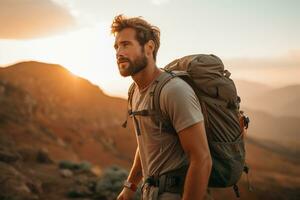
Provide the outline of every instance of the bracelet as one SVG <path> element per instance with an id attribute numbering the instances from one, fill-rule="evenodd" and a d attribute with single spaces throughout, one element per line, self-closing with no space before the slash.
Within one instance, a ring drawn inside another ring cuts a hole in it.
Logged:
<path id="1" fill-rule="evenodd" d="M 133 183 L 130 182 L 126 180 L 126 182 L 125 180 L 123 186 L 133 191 L 134 192 L 136 192 L 137 188 L 137 186 Z"/>

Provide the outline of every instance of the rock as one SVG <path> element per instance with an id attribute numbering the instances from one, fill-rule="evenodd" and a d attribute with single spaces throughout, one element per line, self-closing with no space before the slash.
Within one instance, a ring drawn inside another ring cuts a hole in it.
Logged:
<path id="1" fill-rule="evenodd" d="M 26 161 L 24 162 L 31 161 L 35 161 L 36 159 L 36 150 L 33 149 L 28 147 L 19 147 L 17 150 L 20 155 L 21 155 L 22 159 L 22 161 Z"/>
<path id="2" fill-rule="evenodd" d="M 91 191 L 90 190 L 87 186 L 81 185 L 77 185 L 71 189 L 67 194 L 67 196 L 72 198 L 85 197 L 89 197 L 93 195 L 93 192 Z"/>
<path id="3" fill-rule="evenodd" d="M 42 194 L 43 192 L 42 186 L 42 182 L 38 181 L 33 182 L 35 183 L 31 182 L 27 182 L 26 185 L 28 186 L 32 193 L 37 194 Z"/>
<path id="4" fill-rule="evenodd" d="M 100 176 L 102 173 L 102 171 L 100 167 L 98 166 L 93 166 L 91 169 L 92 174 L 94 174 L 96 176 Z"/>
<path id="5" fill-rule="evenodd" d="M 37 152 L 37 156 L 36 158 L 39 163 L 49 164 L 53 163 L 53 161 L 50 157 L 48 151 L 45 149 L 41 149 Z"/>
<path id="6" fill-rule="evenodd" d="M 22 175 L 12 166 L 6 163 L 2 162 L 0 162 L 0 172 L 1 172 L 0 174 L 1 180 L 4 180 L 6 176 L 7 178 L 14 177 L 22 177 Z"/>
<path id="7" fill-rule="evenodd" d="M 81 174 L 77 176 L 76 175 L 75 182 L 76 184 L 81 185 L 87 185 L 89 181 L 89 177 L 85 176 L 87 175 Z"/>
<path id="8" fill-rule="evenodd" d="M 61 138 L 57 138 L 57 140 L 56 140 L 58 145 L 62 147 L 67 147 L 67 145 Z"/>
<path id="9" fill-rule="evenodd" d="M 19 154 L 8 151 L 9 150 L 0 149 L 0 161 L 4 162 L 9 163 L 15 162 L 21 158 L 21 156 Z"/>
<path id="10" fill-rule="evenodd" d="M 67 160 L 63 160 L 59 162 L 59 168 L 62 169 L 67 169 L 74 170 L 74 167 L 75 163 L 71 161 Z"/>
<path id="11" fill-rule="evenodd" d="M 80 163 L 76 163 L 71 161 L 64 160 L 59 162 L 59 168 L 62 169 L 67 169 L 79 171 L 90 171 L 92 166 L 89 162 L 85 161 L 84 161 Z"/>
<path id="12" fill-rule="evenodd" d="M 64 169 L 60 170 L 60 172 L 61 176 L 65 178 L 69 178 L 73 176 L 73 172 L 71 170 L 67 169 Z"/>
<path id="13" fill-rule="evenodd" d="M 34 185 L 28 178 L 24 176 L 13 167 L 5 163 L 1 162 L 0 163 L 0 178 L 1 182 L 0 193 L 0 199 L 4 199 L 23 200 L 37 200 L 38 196 L 31 190 L 31 186 Z M 28 185 L 33 184 L 30 186 Z"/>

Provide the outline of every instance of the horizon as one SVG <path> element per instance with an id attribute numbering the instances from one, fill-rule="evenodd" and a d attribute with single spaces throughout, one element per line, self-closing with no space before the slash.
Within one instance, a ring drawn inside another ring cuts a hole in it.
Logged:
<path id="1" fill-rule="evenodd" d="M 67 68 L 64 66 L 58 63 L 51 63 L 43 62 L 35 60 L 23 60 L 25 61 L 21 61 L 14 63 L 13 63 L 3 66 L 0 65 L 0 69 L 1 68 L 11 67 L 18 64 L 34 62 L 41 64 L 52 65 L 57 65 L 67 70 L 70 74 L 71 75 L 80 78 L 82 78 L 88 81 L 92 84 L 97 85 L 105 94 L 109 96 L 116 97 L 120 98 L 127 99 L 127 89 L 122 95 L 122 93 L 118 95 L 113 94 L 103 88 L 101 85 L 97 84 L 90 80 L 80 75 L 75 74 Z M 282 84 L 272 85 L 272 84 L 261 81 L 249 80 L 251 79 L 234 78 L 230 77 L 235 81 L 237 87 L 240 83 L 254 84 L 258 84 L 262 86 L 263 87 L 267 87 L 273 90 L 280 89 L 288 87 L 296 86 L 300 85 L 300 80 L 299 82 Z M 297 74 L 293 74 L 295 75 L 296 78 L 297 76 Z M 299 70 L 297 69 L 296 69 L 297 71 Z"/>

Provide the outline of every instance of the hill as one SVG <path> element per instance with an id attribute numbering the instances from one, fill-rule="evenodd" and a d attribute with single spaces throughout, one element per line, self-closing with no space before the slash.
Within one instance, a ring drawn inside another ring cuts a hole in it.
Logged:
<path id="1" fill-rule="evenodd" d="M 291 85 L 279 88 L 276 88 L 262 84 L 249 81 L 236 81 L 236 87 L 237 85 L 238 92 L 242 99 L 242 107 L 250 108 L 253 110 L 257 110 L 265 112 L 270 114 L 274 116 L 283 116 L 300 117 L 300 107 L 296 105 L 300 100 L 300 85 Z"/>
<path id="2" fill-rule="evenodd" d="M 273 87 L 268 85 L 251 81 L 241 80 L 234 80 L 235 82 L 238 93 L 242 100 L 242 103 L 246 103 L 250 100 L 247 99 L 255 97 L 271 90 L 274 89 Z"/>
<path id="3" fill-rule="evenodd" d="M 31 146 L 37 148 L 43 147 L 49 149 L 49 152 L 54 159 L 89 160 L 104 167 L 113 164 L 118 164 L 128 166 L 133 155 L 135 141 L 134 136 L 120 126 L 125 117 L 126 107 L 126 101 L 119 98 L 110 97 L 104 94 L 99 87 L 92 84 L 86 80 L 75 76 L 59 65 L 54 65 L 36 62 L 24 62 L 15 65 L 0 69 L 0 93 L 1 97 L 0 102 L 0 133 L 8 135 L 14 140 L 17 146 Z"/>

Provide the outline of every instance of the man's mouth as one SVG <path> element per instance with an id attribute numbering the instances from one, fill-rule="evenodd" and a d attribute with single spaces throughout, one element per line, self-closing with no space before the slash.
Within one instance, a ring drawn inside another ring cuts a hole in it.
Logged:
<path id="1" fill-rule="evenodd" d="M 119 59 L 117 63 L 120 64 L 125 63 L 130 61 L 127 59 Z"/>
<path id="2" fill-rule="evenodd" d="M 122 62 L 118 62 L 118 64 L 122 64 L 127 62 L 129 61 L 120 61 Z"/>

